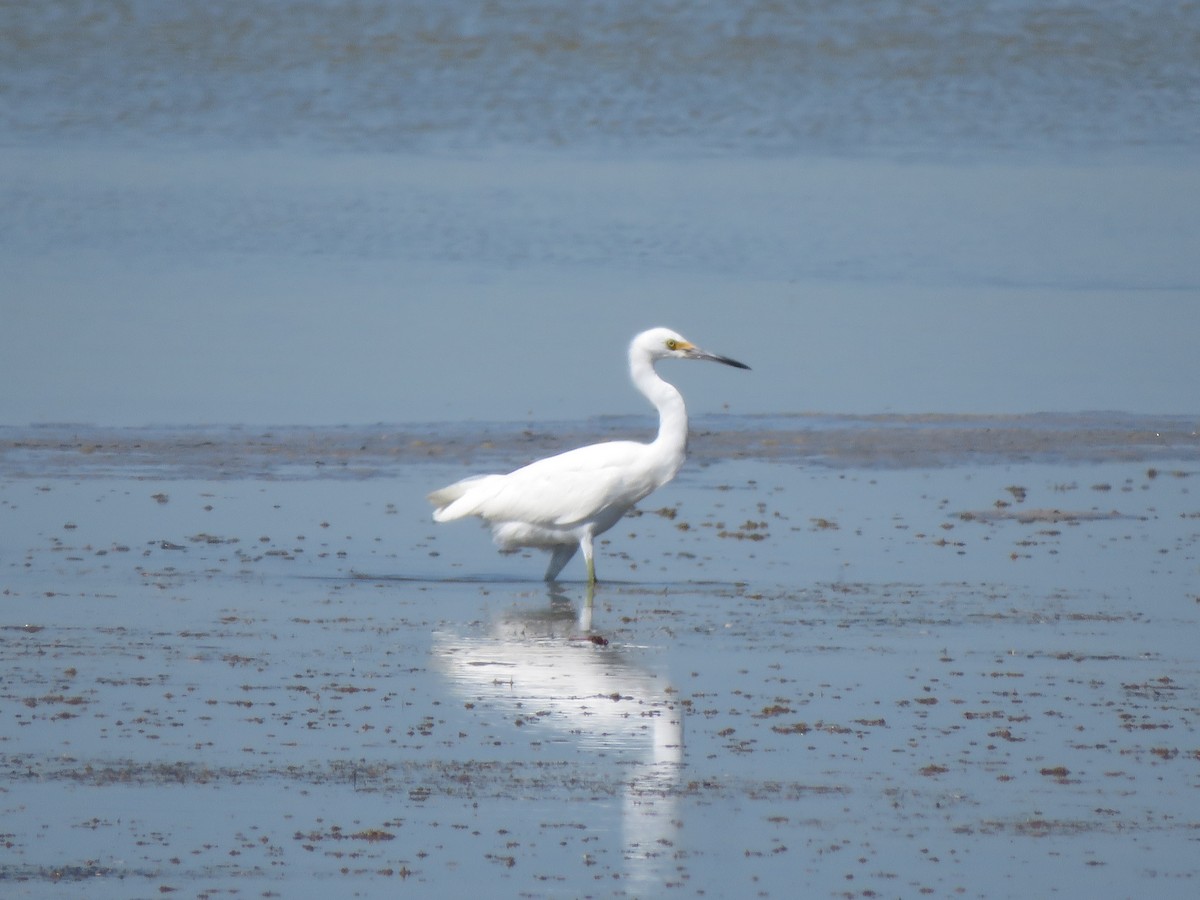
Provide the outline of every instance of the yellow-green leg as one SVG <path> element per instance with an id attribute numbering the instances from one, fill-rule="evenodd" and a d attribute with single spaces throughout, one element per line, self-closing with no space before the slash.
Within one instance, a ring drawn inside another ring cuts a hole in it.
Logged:
<path id="1" fill-rule="evenodd" d="M 592 534 L 590 530 L 585 532 L 580 541 L 580 547 L 583 553 L 585 559 L 587 572 L 587 580 L 589 585 L 596 584 L 596 579 L 594 561 Z"/>

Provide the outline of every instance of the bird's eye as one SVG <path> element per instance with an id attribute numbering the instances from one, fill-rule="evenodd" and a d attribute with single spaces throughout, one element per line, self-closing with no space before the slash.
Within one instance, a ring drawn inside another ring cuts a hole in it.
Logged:
<path id="1" fill-rule="evenodd" d="M 674 339 L 668 339 L 665 343 L 666 348 L 672 351 L 676 350 L 678 346 L 678 342 Z"/>

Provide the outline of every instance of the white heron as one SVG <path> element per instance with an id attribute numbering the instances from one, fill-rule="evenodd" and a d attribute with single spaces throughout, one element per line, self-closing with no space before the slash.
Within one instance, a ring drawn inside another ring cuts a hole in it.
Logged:
<path id="1" fill-rule="evenodd" d="M 594 539 L 613 526 L 638 502 L 673 479 L 685 459 L 688 433 L 687 411 L 680 392 L 656 373 L 655 364 L 664 359 L 708 360 L 743 369 L 750 368 L 736 360 L 703 351 L 670 329 L 655 328 L 636 335 L 629 346 L 630 375 L 635 386 L 657 409 L 660 421 L 657 436 L 652 442 L 614 441 L 589 445 L 533 462 L 508 474 L 489 474 L 470 477 L 431 493 L 428 498 L 435 508 L 433 519 L 441 523 L 476 515 L 490 525 L 496 545 L 503 550 L 531 547 L 549 550 L 552 554 L 544 579 L 553 582 L 579 548 L 583 551 L 589 584 L 595 582 Z"/>

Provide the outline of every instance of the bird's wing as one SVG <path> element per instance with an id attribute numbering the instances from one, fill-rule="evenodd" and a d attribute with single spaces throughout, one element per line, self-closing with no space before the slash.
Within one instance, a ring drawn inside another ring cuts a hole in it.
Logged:
<path id="1" fill-rule="evenodd" d="M 631 506 L 658 486 L 639 464 L 645 446 L 634 442 L 619 441 L 592 445 L 540 460 L 506 475 L 483 477 L 458 483 L 431 495 L 431 499 L 457 490 L 458 496 L 434 514 L 439 522 L 473 515 L 494 522 L 513 521 L 555 527 L 568 527 L 591 518 L 601 511 L 616 506 Z"/>

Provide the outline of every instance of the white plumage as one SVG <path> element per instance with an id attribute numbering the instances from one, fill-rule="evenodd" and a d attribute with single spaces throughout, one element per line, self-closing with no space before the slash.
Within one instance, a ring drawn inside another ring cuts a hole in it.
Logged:
<path id="1" fill-rule="evenodd" d="M 613 526 L 634 505 L 673 478 L 685 459 L 688 427 L 686 410 L 680 391 L 659 377 L 653 365 L 661 359 L 706 359 L 745 369 L 743 363 L 702 351 L 671 330 L 658 327 L 635 336 L 629 348 L 630 375 L 636 387 L 656 406 L 660 419 L 658 435 L 653 442 L 614 441 L 590 445 L 539 460 L 510 473 L 473 476 L 431 493 L 428 498 L 435 508 L 434 520 L 441 523 L 475 515 L 490 524 L 496 544 L 506 550 L 529 546 L 552 551 L 545 579 L 552 582 L 579 548 L 584 552 L 589 583 L 595 581 L 593 539 Z"/>

